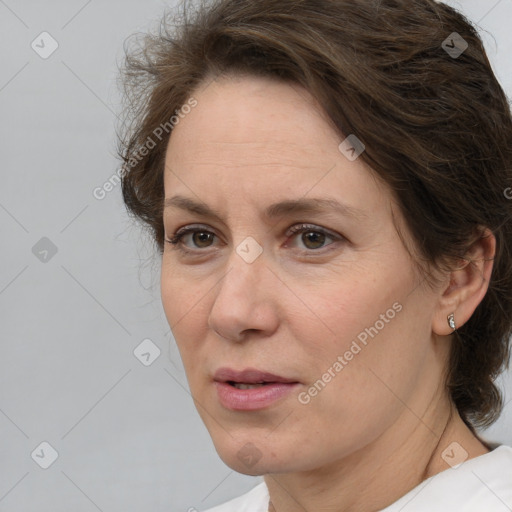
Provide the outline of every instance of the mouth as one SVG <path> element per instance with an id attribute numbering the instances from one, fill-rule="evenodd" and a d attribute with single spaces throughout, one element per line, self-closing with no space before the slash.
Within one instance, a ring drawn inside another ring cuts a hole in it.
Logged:
<path id="1" fill-rule="evenodd" d="M 290 379 L 271 373 L 254 369 L 246 369 L 242 371 L 238 371 L 228 368 L 220 368 L 215 372 L 214 381 L 228 384 L 240 389 L 252 389 L 257 387 L 261 387 L 266 385 L 279 383 L 286 384 L 295 384 L 297 381 Z"/>
<path id="2" fill-rule="evenodd" d="M 245 390 L 251 389 L 255 389 L 270 384 L 269 382 L 256 383 L 252 384 L 237 382 L 231 381 L 227 381 L 227 385 L 228 384 L 238 389 Z"/>
<path id="3" fill-rule="evenodd" d="M 265 408 L 273 404 L 280 399 L 288 395 L 299 383 L 298 381 L 267 372 L 253 369 L 247 369 L 242 371 L 238 371 L 227 368 L 221 368 L 214 374 L 214 383 L 217 389 L 217 393 L 220 403 L 226 408 L 231 410 L 246 411 L 256 410 Z"/>

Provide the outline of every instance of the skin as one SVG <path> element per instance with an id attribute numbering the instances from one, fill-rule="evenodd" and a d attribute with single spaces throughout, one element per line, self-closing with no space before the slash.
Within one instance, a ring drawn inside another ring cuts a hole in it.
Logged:
<path id="1" fill-rule="evenodd" d="M 259 77 L 222 77 L 194 92 L 199 105 L 174 128 L 168 144 L 164 182 L 166 199 L 180 194 L 221 212 L 222 221 L 173 207 L 164 210 L 165 235 L 169 240 L 181 227 L 199 224 L 198 234 L 184 236 L 181 247 L 192 252 L 186 254 L 167 242 L 162 258 L 161 290 L 164 309 L 181 355 L 194 401 L 222 460 L 237 472 L 264 476 L 272 499 L 268 509 L 283 512 L 302 510 L 359 512 L 378 510 L 390 504 L 426 478 L 450 467 L 440 454 L 455 441 L 473 458 L 489 451 L 461 420 L 443 384 L 451 340 L 447 317 L 453 311 L 458 326 L 464 325 L 486 293 L 496 241 L 490 232 L 471 247 L 472 264 L 461 262 L 454 272 L 437 275 L 442 283 L 435 288 L 427 285 L 396 231 L 393 214 L 410 248 L 415 246 L 390 191 L 359 158 L 350 162 L 337 148 L 344 138 L 334 131 L 309 93 L 298 87 Z M 220 404 L 213 381 L 214 371 L 223 366 L 237 369 L 256 368 L 299 381 L 297 390 L 261 411 L 231 411 Z M 396 302 L 403 307 L 307 405 L 297 399 L 346 352 L 357 335 L 374 324 Z M 271 202 L 302 198 L 333 198 L 360 211 L 356 219 L 333 212 L 292 214 L 267 221 L 262 213 Z M 248 264 L 235 250 L 250 235 L 264 250 L 254 262 Z M 304 223 L 332 232 L 337 237 L 287 233 L 290 227 Z M 236 455 L 248 442 L 261 458 L 250 467 Z"/>

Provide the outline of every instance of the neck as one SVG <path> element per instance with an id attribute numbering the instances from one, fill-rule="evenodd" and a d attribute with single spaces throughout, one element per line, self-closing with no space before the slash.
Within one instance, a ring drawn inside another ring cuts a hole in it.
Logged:
<path id="1" fill-rule="evenodd" d="M 471 458 L 488 453 L 488 449 L 465 424 L 450 401 L 446 398 L 444 403 L 435 402 L 420 419 L 408 410 L 404 411 L 403 417 L 393 427 L 371 443 L 339 460 L 331 462 L 323 467 L 306 471 L 265 475 L 265 481 L 271 497 L 269 512 L 292 512 L 312 510 L 320 512 L 367 512 L 384 509 L 426 479 L 451 467 L 441 456 L 446 448 L 453 442 L 459 443 Z"/>

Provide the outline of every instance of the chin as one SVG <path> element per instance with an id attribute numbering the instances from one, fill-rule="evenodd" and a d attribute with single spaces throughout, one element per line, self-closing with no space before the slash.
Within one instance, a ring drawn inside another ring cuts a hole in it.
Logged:
<path id="1" fill-rule="evenodd" d="M 291 471 L 290 465 L 291 461 L 277 456 L 274 448 L 257 441 L 253 443 L 247 439 L 238 441 L 233 438 L 226 442 L 217 440 L 214 444 L 217 452 L 222 461 L 230 468 L 239 473 L 251 476 L 260 476 L 271 473 L 281 473 Z"/>
<path id="2" fill-rule="evenodd" d="M 240 459 L 237 453 L 232 453 L 226 454 L 217 452 L 224 463 L 230 468 L 238 473 L 250 476 L 263 476 L 267 474 L 288 472 L 282 463 L 271 463 L 262 456 L 262 459 L 257 461 L 253 460 L 248 462 Z"/>

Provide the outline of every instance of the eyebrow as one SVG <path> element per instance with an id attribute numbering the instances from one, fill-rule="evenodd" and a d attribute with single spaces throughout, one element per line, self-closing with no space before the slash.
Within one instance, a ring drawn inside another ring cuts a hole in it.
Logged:
<path id="1" fill-rule="evenodd" d="M 267 207 L 264 214 L 268 220 L 295 214 L 318 213 L 323 213 L 327 211 L 331 211 L 356 220 L 360 220 L 369 217 L 361 210 L 341 203 L 334 199 L 326 198 L 303 198 L 294 200 L 286 200 L 275 203 Z M 220 222 L 225 222 L 221 214 L 205 204 L 191 199 L 184 196 L 177 195 L 164 200 L 164 208 L 178 208 L 200 216 L 212 218 Z"/>

